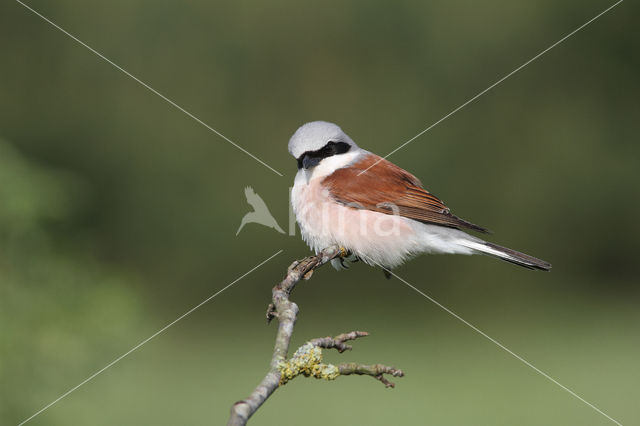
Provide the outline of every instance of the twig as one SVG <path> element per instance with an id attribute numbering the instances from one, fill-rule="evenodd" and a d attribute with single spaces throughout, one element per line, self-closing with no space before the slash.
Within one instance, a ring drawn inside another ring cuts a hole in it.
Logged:
<path id="1" fill-rule="evenodd" d="M 332 380 L 341 375 L 370 375 L 383 383 L 387 388 L 395 385 L 384 378 L 383 374 L 389 374 L 395 377 L 401 377 L 405 374 L 400 370 L 380 364 L 368 365 L 353 363 L 334 365 L 322 363 L 322 349 L 335 349 L 341 353 L 352 348 L 344 342 L 367 336 L 368 332 L 354 331 L 333 337 L 316 338 L 302 345 L 288 361 L 287 355 L 299 307 L 288 298 L 296 285 L 303 279 L 309 279 L 315 269 L 336 258 L 347 256 L 345 248 L 332 246 L 313 256 L 292 263 L 282 281 L 272 289 L 272 301 L 267 310 L 267 320 L 278 319 L 279 323 L 274 350 L 270 365 L 270 369 L 262 381 L 246 399 L 237 402 L 232 406 L 228 426 L 246 425 L 247 421 L 277 388 L 299 375 Z"/>
<path id="2" fill-rule="evenodd" d="M 333 348 L 337 349 L 339 353 L 353 349 L 350 345 L 343 343 L 347 341 L 354 340 L 360 337 L 365 337 L 369 335 L 369 333 L 362 331 L 353 331 L 353 332 L 341 334 L 333 338 L 332 337 L 318 338 L 311 340 L 311 343 L 315 346 L 328 349 Z"/>
<path id="3" fill-rule="evenodd" d="M 389 374 L 395 377 L 401 377 L 405 375 L 402 370 L 380 364 L 368 365 L 363 365 L 355 363 L 345 363 L 337 365 L 340 375 L 349 375 L 353 374 L 362 375 L 369 375 L 380 381 L 388 388 L 394 388 L 395 384 L 387 380 L 382 374 Z"/>

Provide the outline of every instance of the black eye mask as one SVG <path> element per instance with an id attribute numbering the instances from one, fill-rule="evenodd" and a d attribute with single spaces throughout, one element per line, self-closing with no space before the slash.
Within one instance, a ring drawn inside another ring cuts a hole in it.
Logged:
<path id="1" fill-rule="evenodd" d="M 298 169 L 304 168 L 309 169 L 316 166 L 322 159 L 335 155 L 345 153 L 349 151 L 351 147 L 347 142 L 336 142 L 330 141 L 321 149 L 314 151 L 307 151 L 297 158 Z"/>

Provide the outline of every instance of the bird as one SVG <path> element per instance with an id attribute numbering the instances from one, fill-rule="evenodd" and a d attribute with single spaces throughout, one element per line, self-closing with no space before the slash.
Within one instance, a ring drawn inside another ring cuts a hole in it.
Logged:
<path id="1" fill-rule="evenodd" d="M 420 254 L 485 254 L 529 269 L 549 271 L 552 264 L 529 255 L 484 240 L 469 233 L 474 232 L 486 234 L 489 230 L 454 215 L 441 199 L 429 192 L 415 176 L 389 161 L 360 147 L 336 124 L 323 121 L 305 123 L 295 131 L 288 144 L 288 151 L 296 159 L 298 168 L 291 191 L 291 205 L 303 239 L 311 249 L 317 253 L 330 246 L 337 245 L 349 255 L 331 260 L 336 269 L 348 268 L 349 263 L 360 260 L 371 266 L 381 267 L 388 278 L 391 270 Z"/>
<path id="2" fill-rule="evenodd" d="M 241 221 L 241 223 L 236 233 L 236 237 L 243 227 L 248 223 L 257 223 L 272 228 L 281 233 L 284 234 L 284 232 L 271 214 L 266 204 L 260 196 L 254 191 L 252 187 L 249 186 L 245 188 L 245 196 L 248 203 L 253 207 L 254 211 L 245 214 Z"/>

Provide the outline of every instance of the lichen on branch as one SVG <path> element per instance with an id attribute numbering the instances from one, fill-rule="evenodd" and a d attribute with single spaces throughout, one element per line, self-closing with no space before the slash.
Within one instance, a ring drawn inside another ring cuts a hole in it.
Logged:
<path id="1" fill-rule="evenodd" d="M 353 348 L 343 342 L 358 338 L 368 336 L 368 332 L 358 331 L 354 331 L 333 337 L 315 338 L 298 348 L 291 358 L 278 364 L 278 369 L 281 375 L 279 385 L 282 386 L 297 376 L 302 375 L 319 379 L 334 380 L 339 376 L 355 374 L 372 376 L 383 383 L 386 387 L 391 388 L 396 387 L 393 383 L 384 378 L 384 374 L 389 374 L 395 377 L 401 377 L 405 374 L 398 369 L 380 364 L 369 365 L 354 363 L 345 363 L 337 365 L 323 363 L 323 357 L 322 348 L 335 349 L 340 353 Z"/>
<path id="2" fill-rule="evenodd" d="M 306 377 L 313 377 L 319 379 L 332 380 L 338 377 L 339 373 L 338 367 L 334 365 L 322 363 L 323 356 L 321 348 L 313 345 L 311 342 L 307 342 L 295 351 L 293 356 L 288 360 L 280 362 L 278 366 L 281 375 L 279 385 L 282 386 L 299 375 L 303 375 Z"/>

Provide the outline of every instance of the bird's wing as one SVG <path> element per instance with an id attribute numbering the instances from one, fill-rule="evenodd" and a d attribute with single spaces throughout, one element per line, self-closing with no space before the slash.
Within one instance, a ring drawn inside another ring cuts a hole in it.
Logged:
<path id="1" fill-rule="evenodd" d="M 352 207 L 370 210 L 388 214 L 395 214 L 425 223 L 440 225 L 459 229 L 464 228 L 487 233 L 486 229 L 466 221 L 452 214 L 441 200 L 426 190 L 415 176 L 390 162 L 374 154 L 369 154 L 361 160 L 349 166 L 337 170 L 323 180 L 322 185 L 327 188 L 332 198 L 338 202 Z"/>

